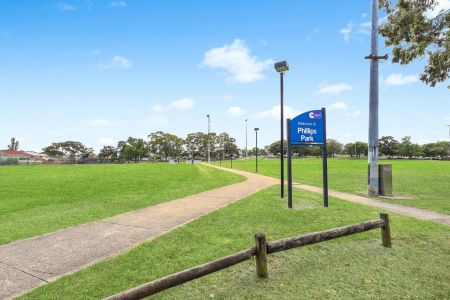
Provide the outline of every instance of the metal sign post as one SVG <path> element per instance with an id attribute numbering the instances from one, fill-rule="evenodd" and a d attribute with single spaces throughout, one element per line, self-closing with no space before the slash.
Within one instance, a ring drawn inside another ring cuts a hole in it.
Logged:
<path id="1" fill-rule="evenodd" d="M 324 142 L 322 146 L 322 155 L 323 175 L 323 188 L 324 206 L 328 208 L 328 181 L 327 160 L 327 151 L 326 130 L 326 112 L 325 108 L 322 108 L 323 128 L 323 140 Z"/>
<path id="2" fill-rule="evenodd" d="M 286 119 L 287 137 L 287 167 L 288 187 L 288 208 L 292 208 L 292 172 L 291 157 L 292 153 L 291 148 L 291 119 Z"/>
<path id="3" fill-rule="evenodd" d="M 292 172 L 291 151 L 292 145 L 307 146 L 321 146 L 322 150 L 323 186 L 323 197 L 324 207 L 328 207 L 328 181 L 326 135 L 326 111 L 324 107 L 320 110 L 314 110 L 306 112 L 297 116 L 291 120 L 287 118 L 288 140 L 288 207 L 292 209 Z"/>

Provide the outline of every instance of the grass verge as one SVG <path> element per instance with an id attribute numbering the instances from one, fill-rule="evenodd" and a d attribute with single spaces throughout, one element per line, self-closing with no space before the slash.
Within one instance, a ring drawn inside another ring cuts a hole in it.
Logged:
<path id="1" fill-rule="evenodd" d="M 145 164 L 100 165 L 23 166 L 0 167 L 0 244 L 49 232 L 130 211 L 241 181 L 243 177 L 200 165 L 193 165 Z"/>
<path id="2" fill-rule="evenodd" d="M 154 299 L 253 299 L 257 298 L 274 299 L 449 299 L 450 292 L 450 232 L 447 226 L 390 214 L 393 249 L 388 249 L 381 246 L 380 230 L 376 230 L 280 253 L 269 255 L 269 280 L 256 279 L 254 260 L 249 261 L 158 294 Z M 294 189 L 294 210 L 287 210 L 285 201 L 279 200 L 279 188 L 274 186 L 205 216 L 156 239 L 143 244 L 121 255 L 36 289 L 22 299 L 98 299 L 127 289 L 143 283 L 253 246 L 254 232 L 264 232 L 270 240 L 356 223 L 377 218 L 380 212 L 375 209 L 331 198 L 329 209 L 322 208 L 320 195 Z"/>
<path id="3" fill-rule="evenodd" d="M 450 202 L 448 196 L 450 192 L 450 161 L 408 160 L 381 160 L 380 163 L 387 164 L 392 164 L 393 172 L 393 182 L 394 194 L 413 196 L 415 199 L 405 200 L 388 200 L 379 198 L 384 201 L 450 214 Z M 367 159 L 350 159 L 330 158 L 328 162 L 329 178 L 329 187 L 334 190 L 356 194 L 367 190 Z M 322 159 L 308 158 L 306 159 L 294 159 L 292 168 L 294 181 L 317 186 L 322 186 Z M 279 178 L 280 170 L 280 159 L 258 159 L 258 170 L 260 174 Z M 239 169 L 255 173 L 255 159 L 248 160 L 233 160 L 233 168 Z M 225 167 L 230 167 L 230 160 L 221 164 Z M 221 163 L 215 162 L 216 166 Z"/>

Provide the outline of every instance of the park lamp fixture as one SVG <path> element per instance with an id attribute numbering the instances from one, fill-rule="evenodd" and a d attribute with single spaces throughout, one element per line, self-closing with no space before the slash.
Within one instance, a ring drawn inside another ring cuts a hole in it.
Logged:
<path id="1" fill-rule="evenodd" d="M 258 128 L 254 128 L 255 131 L 258 131 L 260 129 Z"/>
<path id="2" fill-rule="evenodd" d="M 274 65 L 276 71 L 280 73 L 284 73 L 285 71 L 289 70 L 289 67 L 287 61 L 279 61 L 281 62 L 276 62 Z"/>
<path id="3" fill-rule="evenodd" d="M 283 98 L 284 90 L 284 77 L 285 73 L 289 68 L 287 61 L 275 62 L 274 66 L 275 70 L 280 74 L 280 142 L 281 140 L 280 147 L 280 188 L 281 198 L 284 198 L 284 147 L 283 143 L 284 139 L 284 102 Z"/>

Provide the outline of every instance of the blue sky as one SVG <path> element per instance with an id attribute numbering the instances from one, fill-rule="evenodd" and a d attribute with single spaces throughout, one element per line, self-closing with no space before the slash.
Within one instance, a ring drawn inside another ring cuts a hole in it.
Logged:
<path id="1" fill-rule="evenodd" d="M 12 136 L 19 138 L 23 150 L 39 150 L 52 142 L 78 140 L 98 150 L 102 145 L 113 144 L 129 136 L 146 137 L 148 133 L 159 130 L 167 131 L 183 137 L 188 133 L 207 130 L 207 113 L 211 114 L 213 132 L 229 131 L 241 147 L 245 146 L 245 119 L 249 119 L 249 148 L 254 146 L 254 127 L 259 127 L 260 144 L 268 144 L 279 138 L 279 75 L 273 70 L 273 62 L 286 59 L 291 67 L 285 77 L 285 111 L 289 117 L 306 110 L 328 107 L 328 136 L 342 141 L 367 140 L 368 110 L 369 62 L 362 57 L 369 54 L 370 44 L 367 23 L 370 19 L 370 1 L 354 0 L 327 1 L 230 1 L 121 0 L 106 1 L 96 0 L 30 1 L 2 1 L 0 13 L 0 148 L 5 148 Z M 418 143 L 447 140 L 450 109 L 448 82 L 431 89 L 417 79 L 422 69 L 426 59 L 402 67 L 384 61 L 380 66 L 380 135 L 392 135 L 398 139 L 408 134 Z M 380 38 L 380 54 L 388 53 L 383 43 Z"/>

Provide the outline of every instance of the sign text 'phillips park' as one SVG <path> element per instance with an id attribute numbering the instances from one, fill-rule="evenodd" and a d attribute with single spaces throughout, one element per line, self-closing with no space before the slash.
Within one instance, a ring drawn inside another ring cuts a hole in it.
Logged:
<path id="1" fill-rule="evenodd" d="M 322 110 L 313 110 L 301 114 L 294 118 L 291 122 L 291 145 L 323 145 L 325 141 L 324 140 L 324 129 L 323 114 Z"/>

